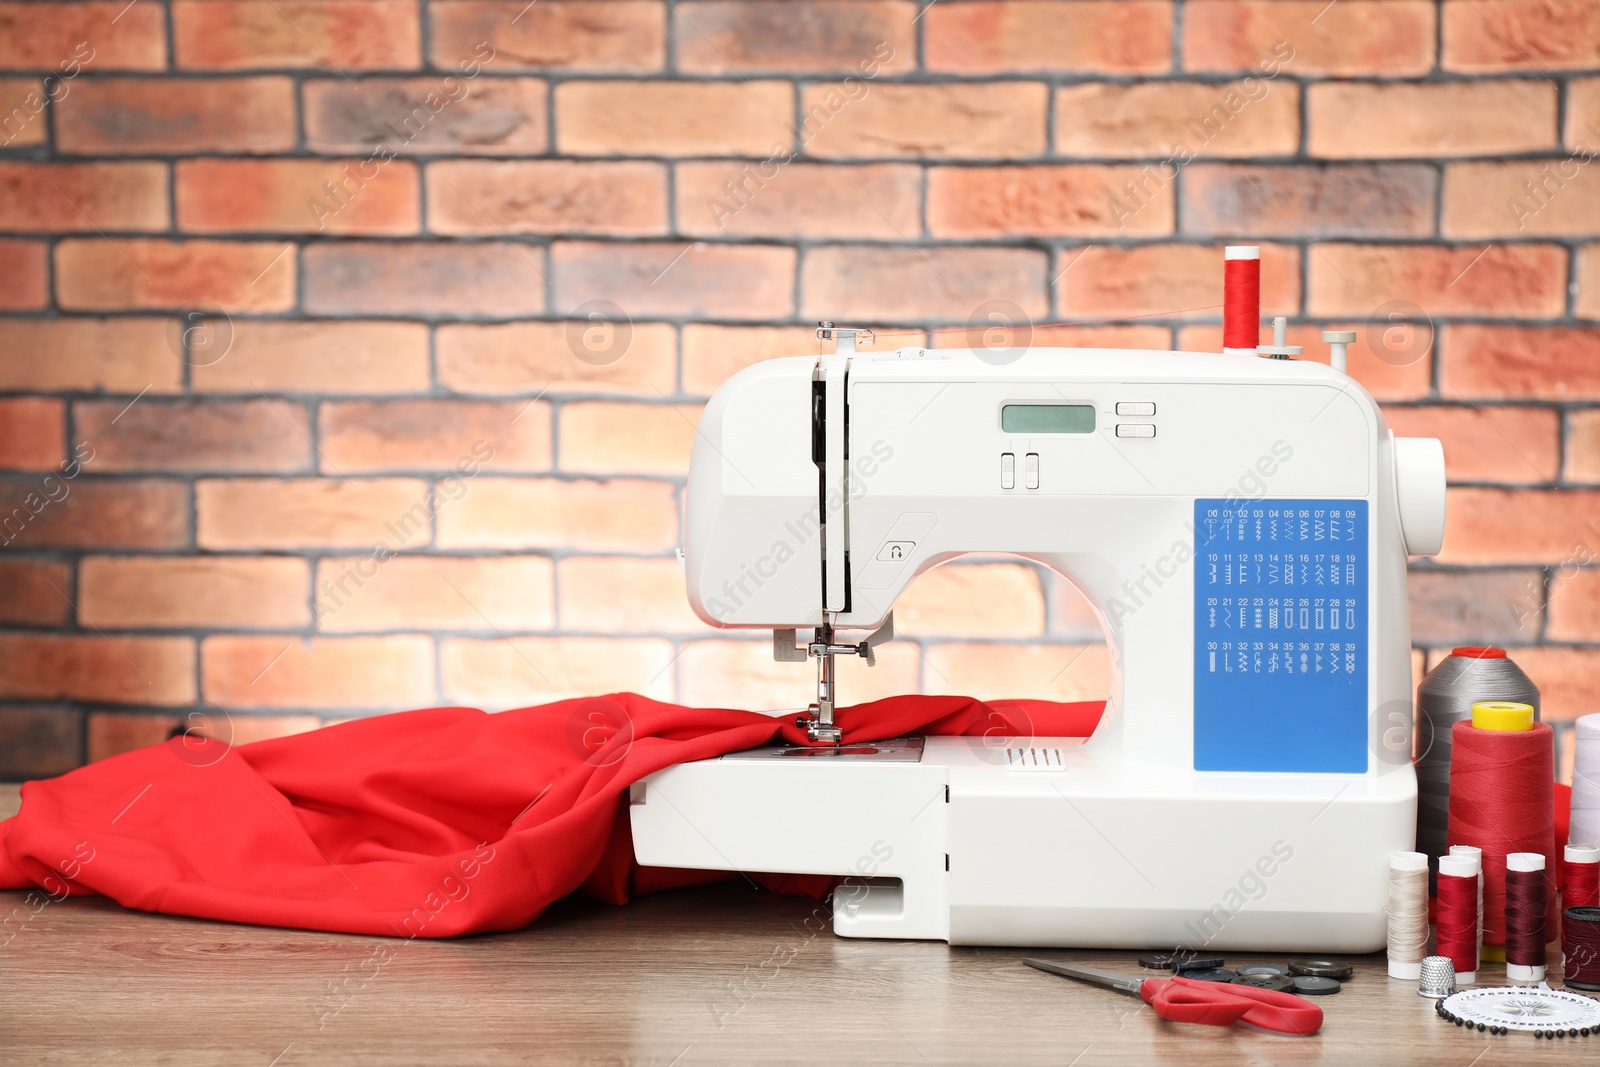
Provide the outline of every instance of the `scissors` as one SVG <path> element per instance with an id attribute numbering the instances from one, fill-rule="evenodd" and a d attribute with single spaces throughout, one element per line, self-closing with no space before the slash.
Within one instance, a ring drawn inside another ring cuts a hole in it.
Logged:
<path id="1" fill-rule="evenodd" d="M 1022 962 L 1043 971 L 1098 984 L 1140 998 L 1150 1004 L 1159 1018 L 1180 1022 L 1225 1026 L 1241 1021 L 1286 1034 L 1309 1035 L 1321 1028 L 1323 1009 L 1292 994 L 1248 986 L 1201 981 L 1178 976 L 1168 980 L 1110 972 L 1091 967 L 1027 958 Z"/>

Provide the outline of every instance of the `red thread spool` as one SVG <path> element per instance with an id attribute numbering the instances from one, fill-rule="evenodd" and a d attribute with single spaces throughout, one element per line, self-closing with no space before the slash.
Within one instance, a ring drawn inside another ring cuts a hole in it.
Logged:
<path id="1" fill-rule="evenodd" d="M 1505 928 L 1506 932 L 1505 949 L 1508 980 L 1515 982 L 1539 982 L 1545 979 L 1546 865 L 1545 857 L 1537 853 L 1518 852 L 1508 856 L 1505 876 L 1506 898 Z"/>
<path id="2" fill-rule="evenodd" d="M 1223 349 L 1226 354 L 1254 354 L 1260 339 L 1260 255 L 1258 246 L 1225 246 Z"/>
<path id="3" fill-rule="evenodd" d="M 1562 891 L 1562 904 L 1563 908 L 1600 905 L 1600 847 L 1577 843 L 1566 845 L 1564 852 Z"/>
<path id="4" fill-rule="evenodd" d="M 1600 907 L 1590 906 L 1565 908 L 1563 915 L 1564 980 L 1567 987 L 1587 991 L 1600 991 Z"/>
<path id="5" fill-rule="evenodd" d="M 1440 858 L 1437 884 L 1436 953 L 1451 957 L 1459 984 L 1470 984 L 1475 981 L 1478 962 L 1478 944 L 1480 877 L 1477 857 L 1468 855 L 1448 855 Z"/>
<path id="6" fill-rule="evenodd" d="M 1556 855 L 1552 787 L 1554 776 L 1552 727 L 1531 721 L 1531 706 L 1481 702 L 1474 706 L 1473 721 L 1458 721 L 1452 729 L 1448 843 L 1474 845 L 1482 850 L 1484 886 L 1484 944 L 1505 945 L 1506 857 L 1513 853 L 1537 853 L 1547 858 Z M 1545 922 L 1542 935 L 1547 942 L 1556 932 L 1554 871 L 1545 863 Z M 1495 721 L 1494 709 L 1525 708 L 1525 728 L 1493 729 L 1483 725 Z"/>

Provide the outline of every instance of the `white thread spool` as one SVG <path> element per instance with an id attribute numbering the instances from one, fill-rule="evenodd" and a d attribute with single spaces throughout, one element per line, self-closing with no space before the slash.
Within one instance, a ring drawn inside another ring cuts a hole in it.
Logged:
<path id="1" fill-rule="evenodd" d="M 1427 901 L 1428 897 L 1428 857 L 1422 852 L 1391 852 L 1390 865 L 1387 938 L 1388 974 L 1391 978 L 1415 981 L 1421 977 L 1421 962 L 1426 952 L 1428 933 Z"/>
<path id="2" fill-rule="evenodd" d="M 1464 845 L 1452 845 L 1449 849 L 1449 854 L 1471 857 L 1477 865 L 1479 873 L 1477 885 L 1478 889 L 1477 908 L 1477 934 L 1478 956 L 1481 961 L 1482 955 L 1484 910 L 1483 903 L 1484 881 L 1482 874 L 1482 850 L 1476 846 Z"/>
<path id="3" fill-rule="evenodd" d="M 1536 853 L 1519 852 L 1507 854 L 1507 872 L 1543 872 L 1546 867 L 1546 859 L 1542 854 Z M 1508 962 L 1506 965 L 1507 981 L 1521 983 L 1538 983 L 1544 981 L 1546 974 L 1545 964 L 1533 965 L 1519 965 Z"/>
<path id="4" fill-rule="evenodd" d="M 1568 840 L 1573 843 L 1600 843 L 1600 712 L 1579 717 L 1574 726 L 1575 748 L 1574 771 L 1571 801 L 1571 816 Z"/>
<path id="5" fill-rule="evenodd" d="M 1465 852 L 1449 854 L 1439 859 L 1438 874 L 1454 877 L 1472 877 L 1476 879 L 1478 887 L 1477 924 L 1481 945 L 1482 915 L 1482 868 L 1481 859 L 1477 849 L 1473 849 L 1471 853 Z M 1477 971 L 1476 969 L 1469 971 L 1456 971 L 1456 981 L 1458 986 L 1475 984 Z M 1481 954 L 1475 953 L 1475 959 L 1481 960 Z"/>

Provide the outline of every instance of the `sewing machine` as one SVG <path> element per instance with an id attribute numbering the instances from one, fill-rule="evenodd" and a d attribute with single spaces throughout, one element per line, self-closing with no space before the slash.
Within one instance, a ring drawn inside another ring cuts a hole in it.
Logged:
<path id="1" fill-rule="evenodd" d="M 1416 790 L 1411 763 L 1411 668 L 1405 561 L 1442 545 L 1445 465 L 1437 440 L 1395 438 L 1371 396 L 1334 366 L 1282 357 L 1298 349 L 1262 346 L 1268 356 L 1089 349 L 857 350 L 864 331 L 830 328 L 834 354 L 763 361 L 728 379 L 706 407 L 693 451 L 686 504 L 684 555 L 690 604 L 712 626 L 774 629 L 776 658 L 817 660 L 818 696 L 803 719 L 814 740 L 837 743 L 835 656 L 872 654 L 892 633 L 892 605 L 915 575 L 967 553 L 1016 555 L 1059 570 L 1092 602 L 1104 628 L 1114 675 L 1104 716 L 1092 738 L 912 738 L 882 744 L 768 748 L 672 767 L 634 786 L 631 811 L 635 852 L 642 865 L 849 876 L 833 898 L 833 929 L 839 936 L 935 939 L 981 945 L 1371 951 L 1384 946 L 1388 853 L 1413 848 Z"/>

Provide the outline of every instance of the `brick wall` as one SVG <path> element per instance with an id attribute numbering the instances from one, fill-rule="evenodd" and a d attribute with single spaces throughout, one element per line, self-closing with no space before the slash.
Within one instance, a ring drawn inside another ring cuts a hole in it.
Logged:
<path id="1" fill-rule="evenodd" d="M 674 700 L 763 707 L 803 703 L 810 668 L 771 663 L 764 635 L 718 636 L 690 616 L 673 552 L 695 418 L 717 383 L 751 360 L 816 350 L 807 324 L 823 317 L 907 329 L 959 326 L 992 311 L 1034 323 L 1122 317 L 1125 322 L 1035 330 L 1034 342 L 1217 349 L 1221 243 L 1244 237 L 1264 245 L 1264 302 L 1314 354 L 1323 327 L 1357 329 L 1351 372 L 1383 401 L 1398 432 L 1443 437 L 1453 480 L 1445 553 L 1412 569 L 1415 640 L 1428 655 L 1459 642 L 1505 642 L 1543 687 L 1554 720 L 1597 709 L 1600 680 L 1600 479 L 1600 241 L 1600 191 L 1589 156 L 1600 146 L 1600 3 L 1593 0 L 937 0 L 240 0 L 0 2 L 0 518 L 0 774 L 43 775 L 192 726 L 241 741 L 438 701 L 503 707 L 622 688 Z M 1108 664 L 1095 622 L 1068 586 L 1019 562 L 977 561 L 931 571 L 908 592 L 880 666 L 843 668 L 849 699 L 913 690 L 1068 697 L 1104 695 Z"/>

